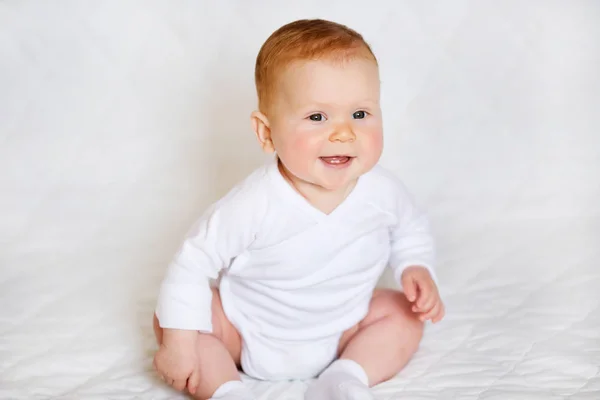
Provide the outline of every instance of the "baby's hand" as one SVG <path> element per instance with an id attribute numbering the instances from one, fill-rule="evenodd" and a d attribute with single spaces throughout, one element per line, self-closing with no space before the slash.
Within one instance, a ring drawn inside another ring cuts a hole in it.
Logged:
<path id="1" fill-rule="evenodd" d="M 163 340 L 154 358 L 154 367 L 163 380 L 177 390 L 182 391 L 187 387 L 193 395 L 200 381 L 195 349 L 195 332 L 189 331 L 183 332 L 177 334 L 177 336 L 168 340 Z M 192 335 L 186 334 L 188 332 L 194 333 Z"/>
<path id="2" fill-rule="evenodd" d="M 419 319 L 422 321 L 430 320 L 435 323 L 441 320 L 445 313 L 443 304 L 438 293 L 438 289 L 429 272 L 426 268 L 418 266 L 413 266 L 406 269 L 402 274 L 401 282 L 405 294 L 408 300 L 413 304 L 412 311 L 416 313 L 420 313 Z"/>

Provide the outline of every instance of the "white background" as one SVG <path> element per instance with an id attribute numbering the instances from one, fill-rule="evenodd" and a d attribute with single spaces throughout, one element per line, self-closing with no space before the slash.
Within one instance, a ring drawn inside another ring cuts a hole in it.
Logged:
<path id="1" fill-rule="evenodd" d="M 459 343 L 483 325 L 477 319 L 492 322 L 508 308 L 534 301 L 552 314 L 567 325 L 594 315 L 598 326 L 600 212 L 600 1 L 310 1 L 230 1 L 2 1 L 0 7 L 0 391 L 5 397 L 62 395 L 75 397 L 140 390 L 168 395 L 149 374 L 153 341 L 150 324 L 159 279 L 182 236 L 202 210 L 265 160 L 250 129 L 249 116 L 256 104 L 252 71 L 259 47 L 273 30 L 294 19 L 320 17 L 343 23 L 359 31 L 372 46 L 381 66 L 386 145 L 382 163 L 399 174 L 429 214 L 440 245 L 438 271 L 450 310 L 446 325 L 432 328 L 431 333 Z M 487 382 L 496 391 L 519 366 L 517 358 Z M 542 291 L 546 284 L 572 279 L 562 293 Z M 517 342 L 528 348 L 541 337 L 524 334 Z M 578 387 L 594 376 L 594 369 L 583 369 Z M 436 352 L 435 340 L 425 341 L 424 348 Z M 600 356 L 594 352 L 587 361 L 591 368 Z M 581 347 L 569 351 L 581 359 Z M 498 286 L 505 291 L 490 300 Z M 435 387 L 436 377 L 425 377 Z M 553 385 L 546 378 L 539 385 Z"/>

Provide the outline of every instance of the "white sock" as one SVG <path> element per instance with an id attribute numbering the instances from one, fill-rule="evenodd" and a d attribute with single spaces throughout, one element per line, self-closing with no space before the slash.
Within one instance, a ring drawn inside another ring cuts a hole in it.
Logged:
<path id="1" fill-rule="evenodd" d="M 243 382 L 239 381 L 228 381 L 223 384 L 217 389 L 213 395 L 210 400 L 254 400 L 255 398 L 251 391 L 249 389 Z"/>
<path id="2" fill-rule="evenodd" d="M 368 385 L 368 376 L 362 367 L 357 363 L 351 360 L 345 359 L 341 359 L 333 362 L 306 391 L 305 396 L 305 400 L 374 400 Z"/>

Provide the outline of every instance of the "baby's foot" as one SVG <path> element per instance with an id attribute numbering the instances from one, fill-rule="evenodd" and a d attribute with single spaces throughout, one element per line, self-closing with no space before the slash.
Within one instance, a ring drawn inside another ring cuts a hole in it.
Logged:
<path id="1" fill-rule="evenodd" d="M 375 400 L 368 386 L 368 378 L 362 367 L 357 363 L 351 360 L 338 360 L 331 364 L 308 389 L 305 394 L 305 400 Z"/>
<path id="2" fill-rule="evenodd" d="M 254 396 L 246 385 L 245 385 L 240 381 L 229 381 L 220 386 L 209 400 L 255 400 Z"/>

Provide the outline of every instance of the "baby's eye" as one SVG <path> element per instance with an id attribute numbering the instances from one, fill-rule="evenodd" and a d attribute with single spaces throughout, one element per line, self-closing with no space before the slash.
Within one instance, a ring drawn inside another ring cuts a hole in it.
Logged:
<path id="1" fill-rule="evenodd" d="M 324 116 L 323 115 L 319 113 L 316 113 L 311 115 L 310 114 L 309 119 L 312 121 L 319 122 L 324 120 Z"/>
<path id="2" fill-rule="evenodd" d="M 366 112 L 364 111 L 357 111 L 353 113 L 353 118 L 356 119 L 364 119 L 366 116 Z"/>

